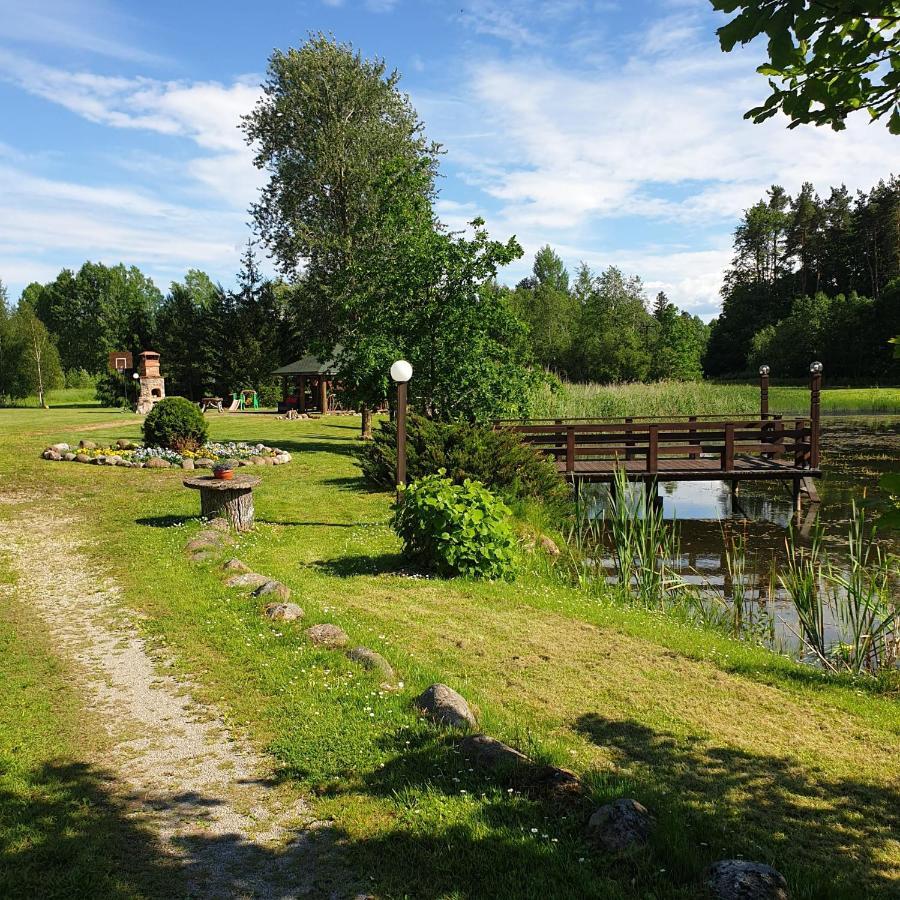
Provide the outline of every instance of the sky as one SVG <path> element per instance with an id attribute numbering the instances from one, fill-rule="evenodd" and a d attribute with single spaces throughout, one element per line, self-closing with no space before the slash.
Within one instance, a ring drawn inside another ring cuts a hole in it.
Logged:
<path id="1" fill-rule="evenodd" d="M 460 228 L 479 214 L 498 240 L 516 234 L 526 255 L 500 274 L 511 285 L 530 272 L 534 254 L 544 243 L 555 247 L 572 271 L 583 261 L 596 271 L 612 265 L 643 278 L 649 297 L 663 289 L 680 306 L 707 319 L 717 313 L 723 271 L 731 259 L 732 234 L 741 213 L 777 182 L 793 193 L 807 180 L 826 196 L 831 185 L 866 188 L 900 169 L 900 140 L 860 114 L 843 133 L 803 126 L 790 132 L 781 116 L 759 126 L 743 120 L 742 112 L 766 98 L 766 80 L 753 71 L 765 56 L 760 42 L 727 55 L 720 52 L 714 30 L 725 21 L 703 0 L 430 0 L 153 0 L 0 0 L 0 275 L 14 301 L 26 283 L 52 280 L 62 267 L 77 268 L 86 260 L 137 265 L 163 289 L 195 267 L 226 285 L 233 284 L 241 250 L 251 235 L 248 209 L 266 175 L 255 169 L 239 128 L 240 116 L 253 108 L 272 48 L 298 47 L 310 32 L 324 31 L 397 69 L 430 137 L 445 146 L 437 214 L 448 226 Z"/>

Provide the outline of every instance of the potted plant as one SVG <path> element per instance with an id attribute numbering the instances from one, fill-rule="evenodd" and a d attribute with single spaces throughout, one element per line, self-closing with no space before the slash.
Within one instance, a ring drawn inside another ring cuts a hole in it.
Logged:
<path id="1" fill-rule="evenodd" d="M 233 461 L 229 461 L 225 460 L 216 464 L 213 469 L 213 474 L 216 479 L 223 480 L 229 480 L 233 479 L 235 465 Z"/>

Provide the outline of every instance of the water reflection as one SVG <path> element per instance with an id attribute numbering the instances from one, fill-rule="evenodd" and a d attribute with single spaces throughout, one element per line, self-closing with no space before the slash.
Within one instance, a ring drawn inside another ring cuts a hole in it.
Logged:
<path id="1" fill-rule="evenodd" d="M 729 602 L 743 596 L 745 617 L 769 632 L 768 644 L 792 654 L 801 650 L 800 627 L 795 608 L 774 576 L 785 560 L 785 539 L 790 526 L 799 531 L 801 544 L 818 521 L 823 530 L 825 550 L 836 567 L 847 562 L 847 535 L 853 502 L 864 511 L 867 522 L 874 523 L 892 502 L 878 484 L 882 475 L 900 470 L 900 418 L 894 417 L 827 419 L 823 425 L 822 446 L 823 477 L 817 484 L 821 501 L 814 505 L 805 500 L 800 514 L 795 516 L 789 483 L 743 481 L 737 496 L 732 496 L 729 484 L 718 482 L 659 483 L 659 494 L 665 518 L 678 520 L 681 542 L 681 565 L 686 582 L 703 586 Z M 735 535 L 746 547 L 746 579 L 736 586 L 727 564 L 725 548 Z M 596 485 L 585 489 L 586 510 L 593 518 L 602 518 L 610 503 L 608 488 Z M 829 641 L 840 641 L 844 636 L 833 608 L 826 611 L 825 632 Z M 875 538 L 885 551 L 900 555 L 900 533 L 882 532 Z M 641 485 L 629 485 L 629 503 L 639 516 L 646 502 Z M 602 561 L 612 571 L 612 558 Z"/>

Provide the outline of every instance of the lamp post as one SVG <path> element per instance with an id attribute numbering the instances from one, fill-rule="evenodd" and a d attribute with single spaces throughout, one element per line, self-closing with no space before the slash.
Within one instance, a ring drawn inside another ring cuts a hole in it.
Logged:
<path id="1" fill-rule="evenodd" d="M 140 378 L 140 373 L 136 371 L 132 373 L 132 383 L 134 386 L 134 395 L 135 409 L 137 406 L 139 390 L 138 385 Z"/>
<path id="2" fill-rule="evenodd" d="M 401 359 L 394 362 L 390 369 L 390 376 L 397 385 L 397 418 L 396 422 L 397 446 L 396 482 L 398 489 L 406 483 L 406 425 L 407 385 L 413 374 L 411 363 Z"/>
<path id="3" fill-rule="evenodd" d="M 760 385 L 760 415 L 762 420 L 766 419 L 768 415 L 769 399 L 769 378 L 770 368 L 766 364 L 759 367 Z"/>
<path id="4" fill-rule="evenodd" d="M 819 440 L 820 418 L 820 395 L 822 384 L 822 378 L 823 366 L 821 362 L 815 361 L 810 366 L 810 456 L 809 463 L 810 467 L 816 469 L 819 465 Z"/>

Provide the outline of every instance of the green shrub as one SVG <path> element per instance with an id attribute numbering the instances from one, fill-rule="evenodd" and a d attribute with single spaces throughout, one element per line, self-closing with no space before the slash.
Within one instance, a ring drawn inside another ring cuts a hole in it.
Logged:
<path id="1" fill-rule="evenodd" d="M 117 372 L 111 372 L 99 378 L 96 383 L 95 397 L 103 407 L 118 408 L 126 408 L 132 405 L 136 389 L 129 377 Z"/>
<path id="2" fill-rule="evenodd" d="M 514 577 L 516 566 L 516 542 L 509 520 L 510 510 L 482 484 L 467 479 L 461 484 L 455 484 L 442 471 L 422 477 L 404 489 L 396 506 L 392 524 L 402 541 L 405 556 L 416 565 L 443 576 L 463 576 L 492 579 L 508 579 Z"/>
<path id="3" fill-rule="evenodd" d="M 471 424 L 450 424 L 437 422 L 418 416 L 408 418 L 407 437 L 407 472 L 409 480 L 415 480 L 443 469 L 454 483 L 462 483 L 467 479 L 479 481 L 492 490 L 514 500 L 534 498 L 546 501 L 564 500 L 569 496 L 568 487 L 552 462 L 533 448 L 523 443 L 515 433 Z M 394 487 L 396 466 L 396 428 L 394 422 L 384 421 L 376 432 L 374 438 L 359 449 L 359 462 L 366 480 L 373 484 L 389 488 Z"/>
<path id="4" fill-rule="evenodd" d="M 67 388 L 88 388 L 95 387 L 99 381 L 98 376 L 90 373 L 83 368 L 74 368 L 66 371 L 64 378 L 64 386 Z"/>
<path id="5" fill-rule="evenodd" d="M 145 445 L 165 447 L 179 452 L 196 450 L 206 442 L 208 430 L 206 420 L 198 407 L 185 398 L 179 397 L 167 397 L 156 404 L 146 417 L 142 427 Z"/>

